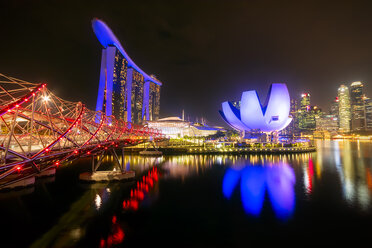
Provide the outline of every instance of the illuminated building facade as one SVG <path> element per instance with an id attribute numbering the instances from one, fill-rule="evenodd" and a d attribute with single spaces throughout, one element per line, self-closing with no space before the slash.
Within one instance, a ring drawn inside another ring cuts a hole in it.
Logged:
<path id="1" fill-rule="evenodd" d="M 298 103 L 297 99 L 291 99 L 290 106 L 290 115 L 292 116 L 292 120 L 290 124 L 284 129 L 282 130 L 281 134 L 285 136 L 289 136 L 291 137 L 295 136 L 299 134 L 298 121 Z"/>
<path id="2" fill-rule="evenodd" d="M 366 126 L 366 130 L 371 131 L 372 129 L 372 100 L 370 98 L 366 97 L 364 97 L 365 112 Z"/>
<path id="3" fill-rule="evenodd" d="M 240 110 L 241 105 L 241 101 L 234 101 L 232 102 L 231 102 L 234 107 L 239 110 Z"/>
<path id="4" fill-rule="evenodd" d="M 365 110 L 363 96 L 363 84 L 360 82 L 353 82 L 350 87 L 350 93 L 351 115 L 351 129 L 354 131 L 360 131 L 365 130 L 366 123 L 365 114 Z"/>
<path id="5" fill-rule="evenodd" d="M 330 115 L 332 115 L 338 118 L 337 119 L 339 118 L 339 101 L 338 97 L 335 97 L 331 104 L 330 113 Z"/>
<path id="6" fill-rule="evenodd" d="M 342 132 L 350 132 L 351 112 L 350 99 L 348 86 L 342 85 L 338 88 L 339 109 L 339 131 Z"/>
<path id="7" fill-rule="evenodd" d="M 92 23 L 93 30 L 103 47 L 102 54 L 99 87 L 96 107 L 96 111 L 102 111 L 108 116 L 113 116 L 118 119 L 133 123 L 140 124 L 147 120 L 154 120 L 158 119 L 160 108 L 160 87 L 163 84 L 152 75 L 148 75 L 135 64 L 127 54 L 116 37 L 108 26 L 102 20 L 94 19 Z"/>
<path id="8" fill-rule="evenodd" d="M 151 121 L 146 122 L 149 128 L 154 128 L 160 130 L 166 137 L 171 138 L 181 138 L 185 136 L 193 137 L 214 135 L 219 131 L 226 131 L 221 128 L 208 126 L 204 125 L 197 125 L 190 122 L 184 120 L 178 117 L 169 117 Z"/>
<path id="9" fill-rule="evenodd" d="M 310 110 L 310 94 L 308 93 L 305 93 L 301 94 L 300 108 L 302 112 L 309 112 Z"/>
<path id="10" fill-rule="evenodd" d="M 316 114 L 319 110 L 316 106 L 312 107 L 310 105 L 310 94 L 308 93 L 304 93 L 301 95 L 300 106 L 298 113 L 298 125 L 300 132 L 305 132 L 305 133 L 314 131 L 316 127 L 316 123 L 315 118 Z"/>
<path id="11" fill-rule="evenodd" d="M 328 132 L 332 133 L 336 133 L 338 130 L 338 118 L 334 115 L 321 115 L 317 117 L 316 118 L 316 131 Z"/>
<path id="12" fill-rule="evenodd" d="M 247 91 L 243 92 L 240 104 L 240 109 L 237 109 L 232 102 L 227 101 L 222 103 L 222 110 L 220 113 L 223 119 L 233 128 L 242 132 L 249 131 L 253 131 L 266 132 L 264 133 L 279 131 L 283 129 L 289 125 L 292 119 L 289 115 L 290 113 L 290 96 L 286 84 L 275 83 L 270 85 L 270 89 L 266 100 L 266 104 L 262 105 L 255 90 Z"/>

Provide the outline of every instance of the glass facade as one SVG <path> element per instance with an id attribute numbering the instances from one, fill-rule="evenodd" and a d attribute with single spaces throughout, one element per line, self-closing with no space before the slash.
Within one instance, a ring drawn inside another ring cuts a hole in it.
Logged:
<path id="1" fill-rule="evenodd" d="M 298 126 L 298 101 L 295 99 L 291 99 L 290 104 L 290 114 L 292 117 L 292 122 L 282 131 L 281 135 L 293 136 L 297 135 L 299 133 Z"/>
<path id="2" fill-rule="evenodd" d="M 338 90 L 339 108 L 339 131 L 342 132 L 350 132 L 351 126 L 350 128 L 351 118 L 351 112 L 350 101 L 349 90 L 347 86 L 343 85 L 341 85 Z"/>
<path id="3" fill-rule="evenodd" d="M 332 115 L 320 115 L 320 116 L 316 118 L 316 131 L 324 131 L 336 133 L 338 130 L 338 119 L 336 116 Z"/>
<path id="4" fill-rule="evenodd" d="M 127 76 L 128 62 L 120 52 L 116 49 L 114 69 L 113 80 L 112 104 L 112 112 L 115 118 L 122 120 L 127 120 Z"/>
<path id="5" fill-rule="evenodd" d="M 150 120 L 158 120 L 159 116 L 160 108 L 160 86 L 151 82 L 150 85 L 149 106 Z"/>
<path id="6" fill-rule="evenodd" d="M 314 131 L 316 127 L 316 123 L 315 119 L 316 109 L 311 108 L 310 103 L 310 95 L 309 93 L 305 93 L 301 95 L 301 97 L 300 106 L 298 114 L 298 123 L 300 132 L 305 132 L 305 133 Z"/>
<path id="7" fill-rule="evenodd" d="M 110 46 L 103 50 L 101 67 L 100 84 L 96 110 L 104 111 L 107 116 L 111 115 L 118 119 L 131 122 L 137 124 L 143 124 L 144 120 L 147 120 L 147 115 L 149 120 L 158 120 L 160 109 L 160 88 L 161 86 L 151 81 L 145 82 L 145 78 L 143 74 L 129 65 L 128 61 L 116 47 Z M 146 83 L 150 85 L 146 88 Z"/>
<path id="8" fill-rule="evenodd" d="M 363 84 L 360 82 L 353 82 L 350 87 L 350 92 L 351 114 L 351 127 L 353 131 L 360 131 L 365 130 L 366 123 L 365 116 L 365 110 L 363 96 Z"/>
<path id="9" fill-rule="evenodd" d="M 131 112 L 132 116 L 131 118 L 133 123 L 143 124 L 142 123 L 143 118 L 142 115 L 143 100 L 144 92 L 144 76 L 135 70 L 133 70 L 132 84 L 131 91 L 131 107 L 132 111 Z"/>
<path id="10" fill-rule="evenodd" d="M 303 93 L 301 96 L 301 106 L 300 108 L 302 112 L 308 112 L 310 109 L 310 94 L 308 93 Z"/>
<path id="11" fill-rule="evenodd" d="M 372 100 L 370 98 L 366 97 L 364 97 L 365 112 L 366 124 L 366 130 L 371 131 L 372 129 Z"/>

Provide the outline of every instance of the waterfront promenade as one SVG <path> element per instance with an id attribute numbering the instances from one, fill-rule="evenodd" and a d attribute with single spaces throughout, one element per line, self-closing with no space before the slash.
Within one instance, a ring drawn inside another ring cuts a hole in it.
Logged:
<path id="1" fill-rule="evenodd" d="M 198 146 L 161 146 L 156 150 L 162 151 L 164 155 L 179 154 L 282 154 L 299 153 L 316 152 L 316 147 L 311 145 L 306 146 L 281 147 L 224 147 L 220 148 L 209 146 L 210 147 Z M 127 153 L 138 153 L 145 149 L 142 147 L 137 146 L 135 147 L 127 147 L 123 150 Z"/>

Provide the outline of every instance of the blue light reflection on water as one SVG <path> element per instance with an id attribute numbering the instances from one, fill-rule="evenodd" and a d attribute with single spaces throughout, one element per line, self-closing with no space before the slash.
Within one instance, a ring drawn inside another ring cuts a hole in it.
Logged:
<path id="1" fill-rule="evenodd" d="M 234 169 L 228 169 L 225 174 L 224 176 L 223 185 L 223 193 L 226 198 L 230 199 L 231 196 L 234 190 L 238 183 L 240 176 L 240 170 Z"/>
<path id="2" fill-rule="evenodd" d="M 136 170 L 136 179 L 143 180 L 143 176 L 154 164 L 158 164 L 161 175 L 157 184 L 136 207 L 136 211 L 123 208 L 123 201 L 129 199 L 132 186 L 137 187 L 137 181 L 105 183 L 94 185 L 81 184 L 77 180 L 79 173 L 91 168 L 91 161 L 86 159 L 60 167 L 54 180 L 39 178 L 35 187 L 24 192 L 7 192 L 8 196 L 0 194 L 1 217 L 4 223 L 22 223 L 22 228 L 28 232 L 22 232 L 22 239 L 19 239 L 19 225 L 9 225 L 2 232 L 2 247 L 72 247 L 109 247 L 109 243 L 116 247 L 145 247 L 153 245 L 157 242 L 164 246 L 173 246 L 187 240 L 189 247 L 199 246 L 222 247 L 245 247 L 253 240 L 276 245 L 280 243 L 291 243 L 297 246 L 306 241 L 306 245 L 319 246 L 321 240 L 331 241 L 334 246 L 350 241 L 361 244 L 353 246 L 367 247 L 370 242 L 372 215 L 372 142 L 345 141 L 318 141 L 316 153 L 280 155 L 195 155 L 167 156 L 156 158 L 126 155 L 124 163 L 128 169 Z M 114 162 L 114 156 L 107 156 L 103 166 L 111 166 Z M 196 228 L 203 232 L 195 232 Z"/>
<path id="3" fill-rule="evenodd" d="M 242 172 L 241 185 L 241 197 L 243 206 L 245 211 L 253 215 L 259 215 L 261 211 L 263 204 L 265 193 L 265 172 L 262 166 L 246 166 Z"/>
<path id="4" fill-rule="evenodd" d="M 288 219 L 292 214 L 295 207 L 295 194 L 294 190 L 295 180 L 295 174 L 293 169 L 286 163 L 277 163 L 269 166 L 257 165 L 252 165 L 248 164 L 243 167 L 229 168 L 224 175 L 222 189 L 224 196 L 229 200 L 240 179 L 241 199 L 245 212 L 254 216 L 259 216 L 263 206 L 266 190 L 267 190 L 271 205 L 278 219 Z"/>

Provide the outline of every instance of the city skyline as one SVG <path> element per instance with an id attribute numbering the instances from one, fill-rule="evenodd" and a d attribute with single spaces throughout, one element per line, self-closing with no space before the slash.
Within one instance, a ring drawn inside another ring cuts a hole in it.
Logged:
<path id="1" fill-rule="evenodd" d="M 363 81 L 366 95 L 372 96 L 372 74 L 369 69 L 372 64 L 372 36 L 368 28 L 372 22 L 369 12 L 371 6 L 366 2 L 339 2 L 335 4 L 320 2 L 307 3 L 307 8 L 303 8 L 301 3 L 254 3 L 213 1 L 200 3 L 186 1 L 150 3 L 134 3 L 124 1 L 114 6 L 100 2 L 55 4 L 29 3 L 2 3 L 1 7 L 4 11 L 1 24 L 3 34 L 1 43 L 4 48 L 0 65 L 3 73 L 35 82 L 43 82 L 69 100 L 83 100 L 90 108 L 94 108 L 96 102 L 100 60 L 100 46 L 90 28 L 90 20 L 95 17 L 101 18 L 110 24 L 129 54 L 144 71 L 156 72 L 156 76 L 167 84 L 162 89 L 160 117 L 180 115 L 183 108 L 190 116 L 204 117 L 212 124 L 220 125 L 224 124 L 218 113 L 218 104 L 225 99 L 239 99 L 240 91 L 258 89 L 259 96 L 264 96 L 266 88 L 272 83 L 287 83 L 292 98 L 309 91 L 312 96 L 312 102 L 324 109 L 329 109 L 331 94 L 343 83 Z M 77 87 L 72 92 L 69 87 Z"/>
<path id="2" fill-rule="evenodd" d="M 18 1 L 0 1 L 1 58 L 0 70 L 0 217 L 3 221 L 1 247 L 77 247 L 147 247 L 157 245 L 161 247 L 246 247 L 282 245 L 291 247 L 353 244 L 356 248 L 369 246 L 372 229 L 372 167 L 370 154 L 372 149 L 372 1 L 255 1 L 232 0 L 88 1 Z"/>

